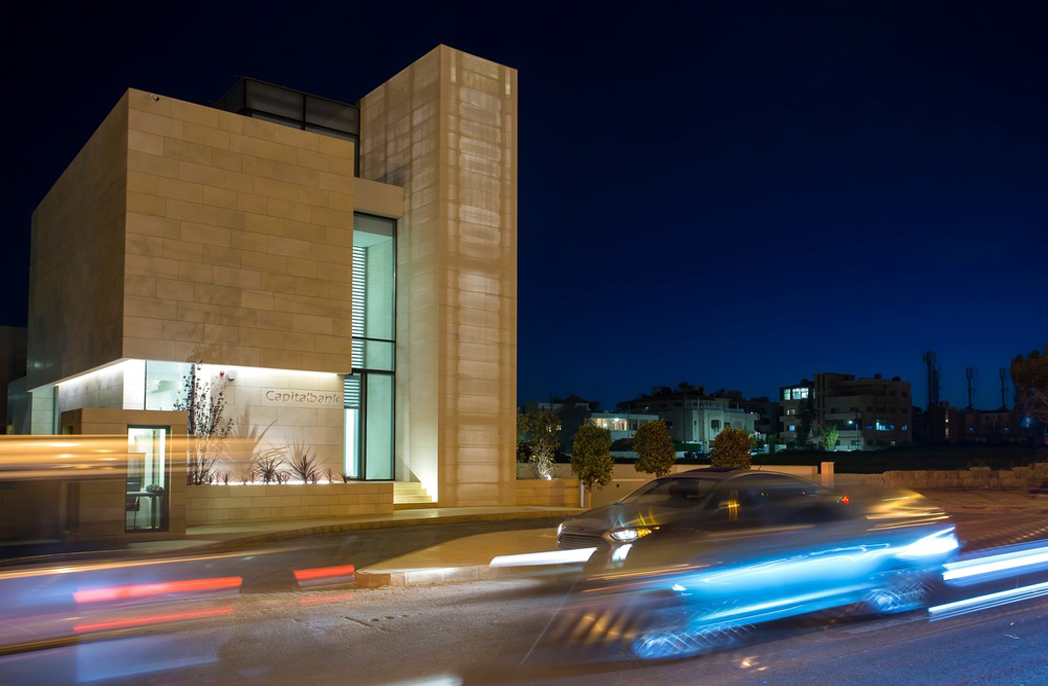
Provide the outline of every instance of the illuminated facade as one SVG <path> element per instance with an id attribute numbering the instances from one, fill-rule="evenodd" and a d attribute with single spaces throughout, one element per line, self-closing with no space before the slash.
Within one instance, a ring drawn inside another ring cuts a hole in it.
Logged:
<path id="1" fill-rule="evenodd" d="M 129 89 L 34 212 L 26 376 L 10 385 L 11 422 L 16 433 L 70 433 L 73 413 L 83 408 L 166 412 L 176 409 L 191 362 L 200 361 L 203 380 L 223 391 L 234 434 L 261 436 L 260 446 L 312 446 L 320 469 L 348 479 L 418 481 L 442 505 L 513 505 L 515 494 L 516 293 L 516 71 L 441 45 L 352 106 L 252 80 L 241 81 L 214 108 Z"/>

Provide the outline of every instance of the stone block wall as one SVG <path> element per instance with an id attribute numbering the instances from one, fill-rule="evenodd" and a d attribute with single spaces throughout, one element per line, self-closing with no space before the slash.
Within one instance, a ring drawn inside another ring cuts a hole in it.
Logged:
<path id="1" fill-rule="evenodd" d="M 398 451 L 404 456 L 396 478 L 420 480 L 428 491 L 448 506 L 510 505 L 514 502 L 516 394 L 517 227 L 516 223 L 517 71 L 440 45 L 361 100 L 361 177 L 404 187 L 404 211 L 397 238 L 398 303 L 396 427 Z"/>
<path id="2" fill-rule="evenodd" d="M 13 481 L 0 482 L 0 541 L 10 542 L 22 540 L 33 540 L 59 538 L 61 534 L 61 519 L 62 483 L 56 480 Z"/>
<path id="3" fill-rule="evenodd" d="M 349 370 L 351 311 L 354 143 L 132 89 L 128 94 L 126 270 L 123 286 L 123 357 L 179 361 L 200 359 L 213 363 L 342 373 Z"/>
<path id="4" fill-rule="evenodd" d="M 1048 477 L 1048 465 L 1034 465 L 1025 467 L 1017 467 L 1007 470 L 994 470 L 987 467 L 976 467 L 965 470 L 935 470 L 889 471 L 880 476 L 878 483 L 891 488 L 906 488 L 916 490 L 926 489 L 957 490 L 976 489 L 987 490 L 1024 490 L 1038 484 L 1043 479 Z"/>
<path id="5" fill-rule="evenodd" d="M 28 364 L 26 388 L 30 390 L 64 377 L 103 365 L 121 357 L 123 324 L 124 242 L 127 208 L 128 95 L 123 97 L 40 203 L 32 216 L 27 347 Z"/>
<path id="6" fill-rule="evenodd" d="M 525 506 L 578 507 L 579 499 L 579 483 L 577 479 L 535 479 L 525 480 L 517 481 L 516 505 Z"/>
<path id="7" fill-rule="evenodd" d="M 378 514 L 391 514 L 393 510 L 393 483 L 351 482 L 323 484 L 263 484 L 187 486 L 187 526 L 281 520 L 325 518 Z"/>

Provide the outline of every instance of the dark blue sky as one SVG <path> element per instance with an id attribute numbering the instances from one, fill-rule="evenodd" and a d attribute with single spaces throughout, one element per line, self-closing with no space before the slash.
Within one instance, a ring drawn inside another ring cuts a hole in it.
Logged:
<path id="1" fill-rule="evenodd" d="M 5 242 L 0 323 L 24 324 L 30 212 L 128 86 L 205 104 L 219 97 L 241 74 L 344 100 L 355 100 L 440 42 L 520 69 L 519 206 L 519 398 L 523 401 L 574 392 L 609 405 L 655 386 L 688 382 L 760 396 L 817 371 L 899 375 L 914 382 L 915 401 L 925 400 L 921 351 L 935 349 L 943 365 L 943 398 L 964 404 L 964 366 L 977 367 L 976 405 L 999 405 L 997 370 L 1015 354 L 1048 344 L 1048 153 L 1048 6 L 1037 2 L 761 3 L 734 1 L 680 5 L 646 3 L 621 13 L 606 3 L 492 5 L 390 3 L 388 12 L 349 3 L 168 7 L 161 12 L 147 2 L 82 5 L 60 11 L 44 3 L 5 4 L 0 12 L 6 95 L 0 116 L 5 183 L 0 186 Z"/>

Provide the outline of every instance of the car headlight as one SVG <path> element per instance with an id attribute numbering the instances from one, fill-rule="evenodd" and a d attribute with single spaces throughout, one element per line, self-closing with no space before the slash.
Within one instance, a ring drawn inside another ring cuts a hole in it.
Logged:
<path id="1" fill-rule="evenodd" d="M 643 527 L 639 528 L 628 528 L 615 530 L 610 532 L 611 537 L 617 541 L 624 542 L 632 542 L 653 532 L 652 528 Z"/>

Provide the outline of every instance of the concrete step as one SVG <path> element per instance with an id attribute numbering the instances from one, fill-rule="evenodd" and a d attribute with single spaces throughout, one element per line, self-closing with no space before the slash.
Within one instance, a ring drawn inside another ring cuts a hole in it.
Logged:
<path id="1" fill-rule="evenodd" d="M 428 495 L 420 482 L 394 482 L 394 505 L 416 505 L 424 507 L 428 506 L 430 507 L 435 506 L 432 497 Z"/>
<path id="2" fill-rule="evenodd" d="M 439 507 L 439 504 L 435 502 L 398 502 L 393 505 L 393 510 L 412 510 Z"/>
<path id="3" fill-rule="evenodd" d="M 433 503 L 433 497 L 423 493 L 422 494 L 412 495 L 394 495 L 394 503 Z"/>

